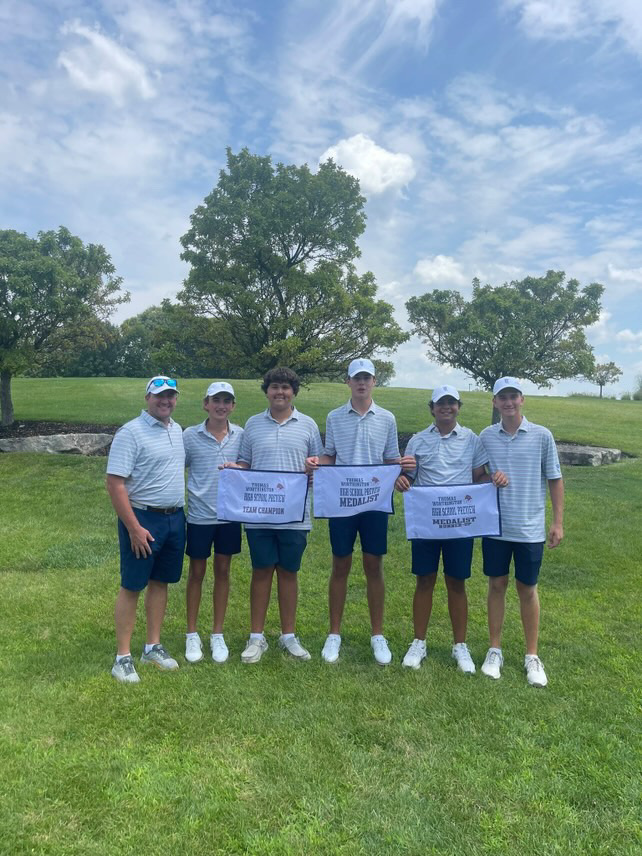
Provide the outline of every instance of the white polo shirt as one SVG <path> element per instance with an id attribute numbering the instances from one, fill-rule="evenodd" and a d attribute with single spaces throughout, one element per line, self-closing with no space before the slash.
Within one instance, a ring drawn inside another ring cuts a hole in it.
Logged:
<path id="1" fill-rule="evenodd" d="M 322 444 L 318 428 L 314 420 L 294 408 L 286 421 L 279 423 L 272 417 L 269 409 L 249 418 L 242 436 L 237 460 L 247 463 L 251 469 L 279 471 L 301 472 L 305 471 L 305 461 L 307 457 L 321 454 Z M 308 492 L 304 521 L 283 526 L 266 524 L 245 524 L 246 529 L 266 528 L 307 530 L 311 529 L 310 510 L 310 495 Z"/>
<path id="2" fill-rule="evenodd" d="M 385 460 L 391 460 L 400 457 L 396 421 L 392 413 L 372 402 L 367 412 L 363 415 L 353 408 L 351 400 L 329 413 L 326 422 L 325 455 L 336 456 L 335 464 L 344 466 L 377 465 L 383 464 Z"/>
<path id="3" fill-rule="evenodd" d="M 442 436 L 435 424 L 414 435 L 408 443 L 405 454 L 414 456 L 417 461 L 415 484 L 420 486 L 431 485 L 462 484 L 472 483 L 472 470 L 487 464 L 489 458 L 478 436 L 468 428 L 461 426 L 457 423 L 450 433 Z"/>
<path id="4" fill-rule="evenodd" d="M 546 541 L 545 515 L 547 480 L 560 479 L 562 475 L 554 438 L 549 430 L 522 417 L 522 421 L 516 433 L 511 435 L 504 430 L 501 422 L 485 428 L 481 433 L 480 438 L 489 458 L 491 472 L 502 470 L 510 480 L 508 486 L 499 490 L 499 498 L 502 517 L 502 535 L 499 540 L 533 543 Z"/>
<path id="5" fill-rule="evenodd" d="M 218 524 L 216 508 L 218 488 L 220 473 L 219 466 L 227 462 L 237 462 L 243 428 L 228 422 L 228 434 L 219 442 L 207 429 L 207 418 L 201 424 L 187 428 L 183 435 L 185 450 L 185 461 L 188 472 L 187 488 L 188 496 L 188 522 L 202 525 Z"/>
<path id="6" fill-rule="evenodd" d="M 185 485 L 184 481 L 185 453 L 181 426 L 172 419 L 166 425 L 143 410 L 139 416 L 122 426 L 115 435 L 110 450 L 107 465 L 107 474 L 124 477 L 126 489 L 131 503 L 163 508 L 184 505 Z"/>

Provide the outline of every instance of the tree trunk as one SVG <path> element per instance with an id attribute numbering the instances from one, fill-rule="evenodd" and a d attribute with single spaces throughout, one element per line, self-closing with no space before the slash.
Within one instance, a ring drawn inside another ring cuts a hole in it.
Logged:
<path id="1" fill-rule="evenodd" d="M 600 385 L 600 394 L 599 396 L 601 400 L 602 397 L 602 391 L 603 387 L 604 386 Z"/>
<path id="2" fill-rule="evenodd" d="M 12 374 L 8 369 L 3 369 L 0 373 L 0 402 L 1 422 L 2 426 L 10 426 L 14 420 L 14 414 L 13 405 L 11 397 L 11 380 Z"/>

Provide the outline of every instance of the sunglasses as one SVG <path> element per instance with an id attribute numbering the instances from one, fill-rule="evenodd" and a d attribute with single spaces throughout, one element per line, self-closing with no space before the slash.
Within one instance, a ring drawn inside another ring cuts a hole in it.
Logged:
<path id="1" fill-rule="evenodd" d="M 177 388 L 177 382 L 175 379 L 167 378 L 156 378 L 149 382 L 148 386 L 148 390 L 154 387 L 161 387 L 164 385 L 168 386 L 172 388 Z"/>

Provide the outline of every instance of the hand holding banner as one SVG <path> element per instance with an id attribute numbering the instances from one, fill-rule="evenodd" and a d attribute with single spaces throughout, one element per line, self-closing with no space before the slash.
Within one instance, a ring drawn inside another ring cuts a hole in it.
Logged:
<path id="1" fill-rule="evenodd" d="M 226 468 L 221 470 L 217 501 L 217 517 L 221 521 L 275 525 L 303 522 L 305 515 L 305 508 L 308 489 L 308 477 L 305 473 L 282 472 Z"/>
<path id="2" fill-rule="evenodd" d="M 404 493 L 404 504 L 407 539 L 427 539 L 436 540 L 501 535 L 501 521 L 497 488 L 491 483 L 473 485 L 414 486 Z"/>
<path id="3" fill-rule="evenodd" d="M 394 513 L 392 496 L 395 482 L 402 470 L 398 464 L 387 465 L 339 466 L 320 466 L 314 473 L 314 516 L 318 518 L 335 518 L 353 516 L 365 511 L 382 511 L 388 513 Z"/>

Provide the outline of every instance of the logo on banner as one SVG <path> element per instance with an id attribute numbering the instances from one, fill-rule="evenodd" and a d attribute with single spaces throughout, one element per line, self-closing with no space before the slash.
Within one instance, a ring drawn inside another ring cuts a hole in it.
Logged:
<path id="1" fill-rule="evenodd" d="M 266 514 L 278 516 L 283 516 L 285 511 L 285 502 L 284 485 L 280 481 L 273 485 L 259 480 L 245 485 L 243 496 L 243 514 Z"/>

